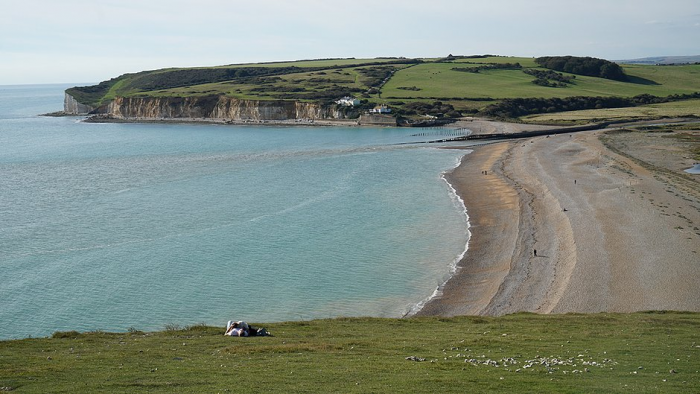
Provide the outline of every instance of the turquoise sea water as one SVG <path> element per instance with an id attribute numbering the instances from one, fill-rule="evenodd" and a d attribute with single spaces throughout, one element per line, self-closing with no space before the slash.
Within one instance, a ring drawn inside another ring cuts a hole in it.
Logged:
<path id="1" fill-rule="evenodd" d="M 0 334 L 0 339 L 48 335 L 57 330 L 102 330 L 113 331 L 162 329 L 166 324 L 187 325 L 201 323 L 220 325 L 231 319 L 263 322 L 349 316 L 403 316 L 429 297 L 448 277 L 455 260 L 464 251 L 468 236 L 466 216 L 460 203 L 440 174 L 455 167 L 464 151 L 442 150 L 424 145 L 396 145 L 426 137 L 412 137 L 416 129 L 277 127 L 193 125 L 91 124 L 72 118 L 39 117 L 35 115 L 62 109 L 64 85 L 0 86 Z"/>

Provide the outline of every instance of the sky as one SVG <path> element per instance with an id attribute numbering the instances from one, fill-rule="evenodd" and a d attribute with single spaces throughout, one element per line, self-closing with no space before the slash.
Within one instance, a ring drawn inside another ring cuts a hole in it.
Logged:
<path id="1" fill-rule="evenodd" d="M 522 0 L 372 0 L 333 1 L 325 0 L 59 0 L 0 0 L 0 85 L 54 83 L 95 83 L 127 73 L 170 67 L 210 66 L 230 64 L 326 58 L 368 58 L 392 56 L 419 57 L 488 54 L 515 56 L 572 55 L 597 57 L 614 60 L 659 56 L 700 55 L 700 1 L 696 0 Z"/>

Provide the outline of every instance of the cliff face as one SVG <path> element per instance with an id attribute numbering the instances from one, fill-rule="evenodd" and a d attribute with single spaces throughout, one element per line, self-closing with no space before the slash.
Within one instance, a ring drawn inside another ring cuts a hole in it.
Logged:
<path id="1" fill-rule="evenodd" d="M 222 120 L 245 121 L 311 119 L 342 119 L 343 115 L 332 108 L 322 106 L 318 104 L 288 101 L 272 101 L 242 100 L 221 96 L 208 96 L 206 97 L 169 97 L 165 98 L 145 97 L 132 97 L 128 98 L 118 97 L 109 104 L 100 108 L 97 112 L 104 113 L 117 118 L 130 119 L 144 118 L 149 119 L 172 118 L 200 118 Z"/>
<path id="2" fill-rule="evenodd" d="M 95 108 L 91 106 L 83 104 L 79 102 L 72 96 L 66 93 L 64 97 L 64 113 L 72 115 L 85 115 L 95 110 Z"/>

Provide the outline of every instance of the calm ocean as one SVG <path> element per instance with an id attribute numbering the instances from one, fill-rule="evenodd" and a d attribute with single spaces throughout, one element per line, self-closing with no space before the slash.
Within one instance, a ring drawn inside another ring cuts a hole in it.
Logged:
<path id="1" fill-rule="evenodd" d="M 448 278 L 455 261 L 464 250 L 468 236 L 466 216 L 460 203 L 440 174 L 455 167 L 465 151 L 437 149 L 433 147 L 396 144 L 430 138 L 410 136 L 419 130 L 395 128 L 336 128 L 191 125 L 89 124 L 74 118 L 40 117 L 36 114 L 61 110 L 65 85 L 0 86 L 0 339 L 45 336 L 59 330 L 158 330 L 169 324 L 184 326 L 199 323 L 222 326 L 230 319 L 264 322 L 350 316 L 403 316 L 433 294 L 437 286 Z"/>

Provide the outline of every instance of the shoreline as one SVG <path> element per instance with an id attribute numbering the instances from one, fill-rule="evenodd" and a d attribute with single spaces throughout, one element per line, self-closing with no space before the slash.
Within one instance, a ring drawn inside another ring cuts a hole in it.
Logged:
<path id="1" fill-rule="evenodd" d="M 443 282 L 439 284 L 430 296 L 413 305 L 409 311 L 401 317 L 417 316 L 425 307 L 429 303 L 434 299 L 442 296 L 444 287 L 455 275 L 459 268 L 460 262 L 464 259 L 468 252 L 472 237 L 470 217 L 463 199 L 459 192 L 455 189 L 454 185 L 448 180 L 448 176 L 463 164 L 467 156 L 473 153 L 473 150 L 471 150 L 462 156 L 456 166 L 451 170 L 447 170 L 441 174 L 441 178 L 447 185 L 450 189 L 451 198 L 457 199 L 462 209 L 462 214 L 465 218 L 466 224 L 467 241 L 461 254 L 454 259 L 450 266 L 450 271 L 448 276 Z"/>
<path id="2" fill-rule="evenodd" d="M 450 277 L 436 290 L 436 294 L 424 304 L 422 308 L 413 315 L 418 316 L 441 316 L 476 315 L 488 300 L 495 295 L 497 289 L 492 285 L 501 281 L 505 268 L 502 262 L 493 264 L 489 267 L 480 263 L 499 240 L 496 228 L 506 229 L 505 222 L 513 219 L 512 212 L 504 208 L 513 203 L 513 196 L 508 194 L 499 179 L 492 175 L 492 168 L 508 142 L 500 142 L 474 147 L 472 152 L 464 155 L 458 166 L 451 171 L 445 174 L 445 179 L 455 191 L 465 207 L 468 220 L 469 239 L 463 254 L 456 264 Z M 483 231 L 486 224 L 493 225 L 493 230 Z M 483 193 L 470 192 L 470 189 L 477 189 Z M 484 170 L 490 175 L 483 175 Z M 503 235 L 510 235 L 506 231 Z"/>
<path id="3" fill-rule="evenodd" d="M 700 311 L 700 291 L 693 283 L 700 275 L 700 268 L 696 262 L 700 251 L 700 233 L 681 232 L 679 228 L 700 223 L 700 195 L 685 192 L 680 186 L 671 194 L 668 189 L 676 186 L 659 181 L 657 175 L 631 160 L 608 149 L 598 140 L 599 131 L 496 142 L 488 145 L 476 146 L 446 178 L 458 193 L 468 210 L 470 238 L 467 247 L 468 251 L 458 263 L 455 272 L 414 316 L 500 315 L 518 312 L 557 313 L 631 312 L 649 310 Z M 653 203 L 662 199 L 679 211 L 675 216 L 660 212 Z"/>

